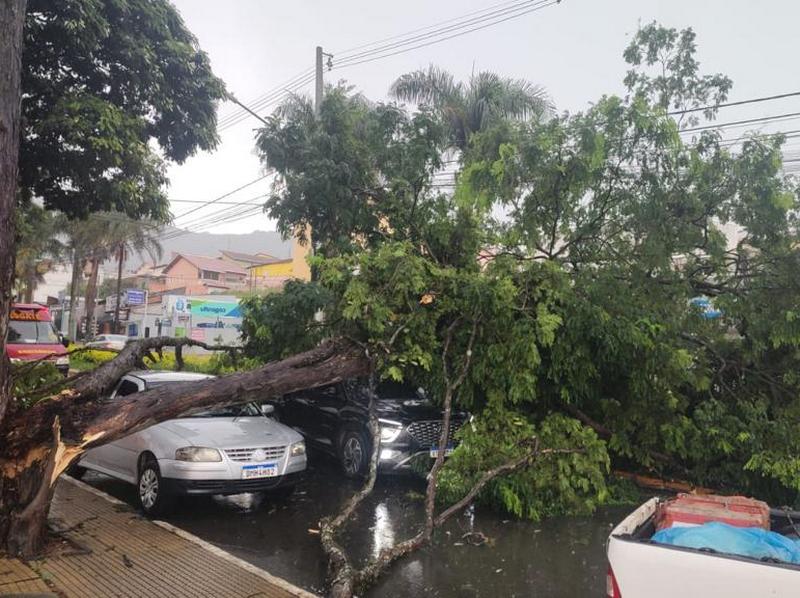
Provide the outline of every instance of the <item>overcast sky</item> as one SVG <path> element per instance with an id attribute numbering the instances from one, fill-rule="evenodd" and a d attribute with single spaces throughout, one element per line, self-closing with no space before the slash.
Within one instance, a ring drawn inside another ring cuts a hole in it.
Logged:
<path id="1" fill-rule="evenodd" d="M 621 53 L 639 24 L 655 20 L 670 27 L 692 27 L 697 34 L 698 54 L 704 72 L 722 72 L 734 79 L 731 101 L 800 90 L 800 34 L 800 3 L 793 0 L 565 0 L 559 4 L 459 38 L 373 62 L 325 73 L 328 82 L 345 79 L 373 100 L 385 99 L 388 88 L 397 75 L 435 63 L 463 80 L 474 70 L 490 70 L 507 76 L 525 78 L 546 88 L 558 110 L 578 111 L 605 93 L 621 93 L 625 66 Z M 213 69 L 241 101 L 249 102 L 314 65 L 314 52 L 317 44 L 335 55 L 352 47 L 413 30 L 497 4 L 500 0 L 405 0 L 399 3 L 382 0 L 227 0 L 174 0 L 186 23 L 210 57 Z M 256 178 L 263 172 L 253 150 L 254 118 L 220 132 L 222 141 L 216 152 L 201 154 L 169 169 L 171 198 L 181 200 L 209 200 Z M 718 120 L 722 121 L 800 111 L 800 97 L 725 110 Z M 220 226 L 213 232 L 243 232 L 275 228 L 262 213 L 248 219 Z M 268 182 L 264 181 L 232 196 L 231 201 L 248 201 L 268 191 Z M 177 225 L 190 225 L 193 219 L 222 208 L 215 205 L 178 220 Z M 172 203 L 176 216 L 192 208 L 194 204 Z M 232 104 L 221 105 L 221 119 L 237 111 Z M 775 126 L 786 130 L 800 128 L 798 120 Z"/>

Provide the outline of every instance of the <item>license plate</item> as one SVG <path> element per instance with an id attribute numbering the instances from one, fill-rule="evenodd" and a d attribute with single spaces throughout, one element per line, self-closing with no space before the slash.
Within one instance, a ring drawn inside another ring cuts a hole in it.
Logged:
<path id="1" fill-rule="evenodd" d="M 277 463 L 264 463 L 262 464 L 243 465 L 242 470 L 242 479 L 249 479 L 270 477 L 274 477 L 278 475 Z"/>
<path id="2" fill-rule="evenodd" d="M 437 458 L 439 451 L 437 447 L 432 447 L 429 452 L 431 458 Z M 454 447 L 450 446 L 445 449 L 444 453 L 445 457 L 451 456 L 454 450 Z"/>

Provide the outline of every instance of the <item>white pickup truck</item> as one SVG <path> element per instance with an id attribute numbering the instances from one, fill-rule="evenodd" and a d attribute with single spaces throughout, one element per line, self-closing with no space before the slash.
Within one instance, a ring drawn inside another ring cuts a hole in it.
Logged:
<path id="1" fill-rule="evenodd" d="M 607 544 L 608 568 L 606 594 L 608 598 L 800 598 L 800 566 L 786 563 L 766 561 L 709 551 L 658 544 L 650 541 L 655 531 L 655 515 L 660 498 L 652 498 L 633 512 L 612 530 Z M 771 529 L 780 533 L 788 533 L 794 529 L 796 515 L 773 509 L 771 513 Z"/>

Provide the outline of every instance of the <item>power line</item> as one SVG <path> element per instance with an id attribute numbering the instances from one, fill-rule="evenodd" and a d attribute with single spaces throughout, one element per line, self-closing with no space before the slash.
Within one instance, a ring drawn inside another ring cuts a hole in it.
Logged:
<path id="1" fill-rule="evenodd" d="M 508 2 L 504 2 L 431 25 L 346 50 L 344 55 L 334 69 L 347 67 L 374 61 L 446 41 L 511 20 L 561 2 L 561 0 L 515 0 Z M 285 97 L 313 80 L 314 76 L 306 70 L 296 76 L 283 86 L 263 95 L 257 100 L 250 103 L 237 113 L 221 119 L 218 130 L 223 130 L 244 121 L 248 118 L 247 110 L 254 112 L 282 101 Z M 346 53 L 369 47 L 373 49 L 349 54 Z M 438 27 L 449 23 L 454 23 L 445 27 Z M 398 40 L 387 44 L 382 42 Z M 413 35 L 424 31 L 428 33 Z"/>
<path id="2" fill-rule="evenodd" d="M 792 113 L 788 113 L 751 119 L 742 120 L 719 124 L 708 125 L 684 129 L 679 132 L 684 133 L 715 129 L 727 128 L 741 126 L 749 124 L 754 124 L 762 122 L 770 122 L 782 119 L 789 119 L 789 120 L 800 117 L 800 112 L 796 112 Z"/>
<path id="3" fill-rule="evenodd" d="M 313 67 L 302 71 L 274 88 L 269 90 L 257 98 L 247 102 L 247 107 L 254 110 L 258 109 L 271 101 L 276 97 L 284 93 L 287 88 L 298 84 L 298 82 L 309 76 L 309 73 L 313 74 Z M 233 122 L 243 117 L 247 118 L 247 113 L 245 109 L 241 108 L 233 113 L 221 118 L 218 124 L 222 127 L 228 126 Z"/>
<path id="4" fill-rule="evenodd" d="M 424 31 L 425 31 L 475 15 L 491 11 L 505 5 L 517 3 L 520 0 L 511 0 L 491 5 L 482 9 L 438 22 L 400 34 L 394 35 L 384 38 L 339 51 L 339 54 L 345 54 L 393 40 Z"/>
<path id="5" fill-rule="evenodd" d="M 413 44 L 449 33 L 478 23 L 482 23 L 495 18 L 529 8 L 533 5 L 540 4 L 546 0 L 515 0 L 510 6 L 490 11 L 486 14 L 467 19 L 466 15 L 458 18 L 456 23 L 417 35 L 406 34 L 398 37 L 405 38 L 397 41 L 379 46 L 365 51 L 338 57 L 338 62 L 345 63 L 357 60 L 363 57 L 385 52 L 396 48 Z"/>
<path id="6" fill-rule="evenodd" d="M 800 91 L 792 92 L 738 101 L 716 104 L 717 105 L 704 106 L 669 112 L 666 114 L 671 115 L 680 115 L 694 112 L 710 110 L 711 109 L 724 108 L 768 101 L 787 98 L 789 97 L 800 96 Z"/>
<path id="7" fill-rule="evenodd" d="M 251 106 L 252 111 L 259 110 L 263 110 L 270 106 L 277 104 L 284 100 L 288 96 L 296 92 L 309 83 L 315 78 L 313 73 L 310 75 L 306 75 L 292 85 L 280 88 L 264 100 Z M 249 116 L 247 111 L 243 110 L 237 115 L 233 115 L 230 119 L 223 123 L 218 128 L 221 132 L 246 120 Z"/>
<path id="8" fill-rule="evenodd" d="M 176 217 L 176 220 L 185 217 L 190 214 L 196 212 L 206 206 L 211 205 L 234 194 L 235 193 L 252 185 L 266 178 L 272 174 L 269 172 L 233 190 L 208 201 L 201 205 L 191 209 Z"/>
<path id="9" fill-rule="evenodd" d="M 354 66 L 379 60 L 425 47 L 436 44 L 502 23 L 548 7 L 560 3 L 562 0 L 537 0 L 538 4 L 521 12 L 462 31 L 457 32 L 447 36 L 432 40 L 402 49 L 380 55 L 342 64 L 334 65 L 334 69 Z"/>
<path id="10" fill-rule="evenodd" d="M 197 200 L 175 199 L 170 199 L 169 202 L 172 203 L 184 203 L 199 204 L 203 204 L 207 203 L 207 200 Z M 248 205 L 247 202 L 240 202 L 230 201 L 228 202 L 224 201 L 216 202 L 216 205 Z M 249 205 L 255 205 L 254 203 Z"/>

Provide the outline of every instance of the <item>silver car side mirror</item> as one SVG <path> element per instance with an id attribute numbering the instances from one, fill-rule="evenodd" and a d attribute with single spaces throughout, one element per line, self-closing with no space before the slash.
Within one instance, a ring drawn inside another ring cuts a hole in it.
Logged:
<path id="1" fill-rule="evenodd" d="M 275 413 L 275 409 L 274 405 L 267 403 L 264 404 L 261 404 L 260 407 L 261 413 L 265 416 L 269 416 Z"/>

